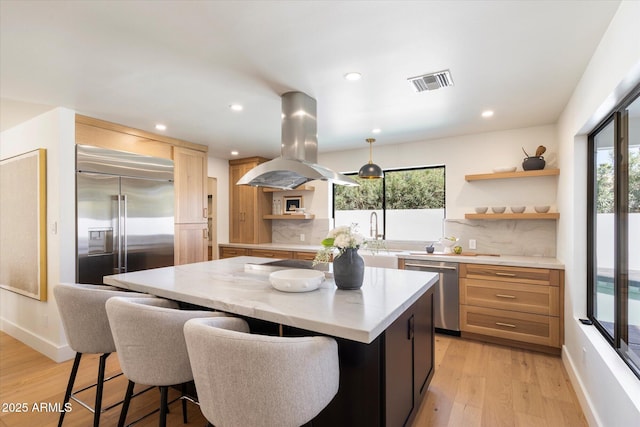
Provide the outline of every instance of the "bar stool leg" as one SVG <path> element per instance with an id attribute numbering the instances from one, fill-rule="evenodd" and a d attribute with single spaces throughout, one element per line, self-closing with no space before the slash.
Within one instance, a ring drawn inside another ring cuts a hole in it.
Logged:
<path id="1" fill-rule="evenodd" d="M 166 420 L 168 405 L 168 386 L 160 386 L 161 397 L 160 410 L 160 414 L 159 427 L 166 427 Z"/>
<path id="2" fill-rule="evenodd" d="M 76 353 L 73 366 L 70 375 L 64 399 L 63 406 L 61 411 L 59 420 L 58 427 L 62 427 L 64 417 L 66 413 L 65 410 L 66 404 L 69 402 L 75 380 L 79 366 L 82 355 L 82 353 Z"/>
<path id="3" fill-rule="evenodd" d="M 97 382 L 96 389 L 94 420 L 93 427 L 99 427 L 99 423 L 101 412 L 103 390 L 104 384 L 104 380 L 106 364 L 106 360 L 111 353 L 105 353 L 100 356 Z"/>
<path id="4" fill-rule="evenodd" d="M 129 380 L 122 407 L 118 423 L 118 427 L 124 427 L 128 410 L 133 392 L 135 383 Z"/>
<path id="5" fill-rule="evenodd" d="M 188 423 L 187 404 L 187 402 L 185 398 L 181 399 L 182 403 L 183 423 L 186 424 Z M 181 387 L 181 391 L 183 398 L 186 394 L 187 388 L 187 383 L 183 383 Z"/>

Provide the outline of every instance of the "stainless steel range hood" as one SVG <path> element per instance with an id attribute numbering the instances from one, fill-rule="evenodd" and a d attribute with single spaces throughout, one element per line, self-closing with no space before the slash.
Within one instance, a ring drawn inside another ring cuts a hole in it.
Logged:
<path id="1" fill-rule="evenodd" d="M 268 162 L 263 163 L 246 173 L 236 184 L 260 187 L 268 187 L 284 189 L 293 189 L 311 180 L 322 180 L 341 185 L 358 185 L 355 181 L 348 177 L 317 164 L 317 131 L 316 100 L 301 92 L 287 92 L 282 97 L 282 135 L 281 156 Z"/>

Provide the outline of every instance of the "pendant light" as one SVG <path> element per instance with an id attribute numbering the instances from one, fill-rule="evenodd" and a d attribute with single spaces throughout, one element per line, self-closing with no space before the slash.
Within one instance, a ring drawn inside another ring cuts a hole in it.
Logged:
<path id="1" fill-rule="evenodd" d="M 370 146 L 370 157 L 369 162 L 361 167 L 358 173 L 358 177 L 365 179 L 373 179 L 384 178 L 384 174 L 382 170 L 378 165 L 373 163 L 372 158 L 372 145 L 375 139 L 369 138 L 365 140 Z"/>

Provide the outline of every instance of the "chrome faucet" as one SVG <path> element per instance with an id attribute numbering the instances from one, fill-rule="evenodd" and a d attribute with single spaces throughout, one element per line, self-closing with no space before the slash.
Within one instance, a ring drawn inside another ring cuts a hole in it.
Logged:
<path id="1" fill-rule="evenodd" d="M 370 216 L 370 237 L 372 237 L 377 240 L 379 236 L 378 231 L 378 221 L 377 212 L 373 211 Z M 375 219 L 375 224 L 374 221 L 374 217 Z"/>

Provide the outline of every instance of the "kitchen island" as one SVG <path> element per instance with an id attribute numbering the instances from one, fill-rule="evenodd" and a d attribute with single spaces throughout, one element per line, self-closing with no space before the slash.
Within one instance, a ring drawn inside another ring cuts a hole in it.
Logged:
<path id="1" fill-rule="evenodd" d="M 288 293 L 275 290 L 268 281 L 268 272 L 251 267 L 273 261 L 269 258 L 237 257 L 228 259 L 107 276 L 103 282 L 117 287 L 148 293 L 189 304 L 227 312 L 247 319 L 254 333 L 270 333 L 288 336 L 321 334 L 335 337 L 338 343 L 340 362 L 340 386 L 338 394 L 327 408 L 313 421 L 313 425 L 386 426 L 410 425 L 434 373 L 433 299 L 433 285 L 439 277 L 432 273 L 366 267 L 363 287 L 356 291 L 338 290 L 330 277 L 315 291 L 303 293 Z"/>

